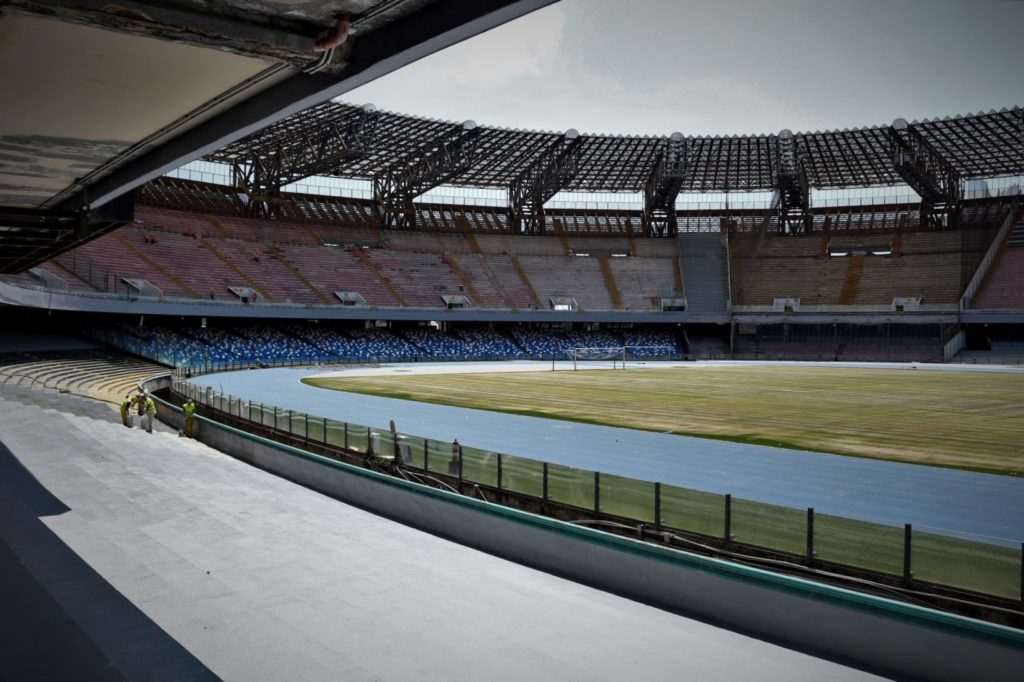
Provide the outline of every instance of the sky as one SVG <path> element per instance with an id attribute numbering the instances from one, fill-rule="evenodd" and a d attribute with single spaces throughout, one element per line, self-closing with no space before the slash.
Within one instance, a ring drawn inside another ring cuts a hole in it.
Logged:
<path id="1" fill-rule="evenodd" d="M 585 133 L 663 135 L 678 131 L 690 136 L 811 131 L 889 124 L 896 118 L 925 119 L 1024 105 L 1024 59 L 1020 52 L 1024 33 L 1024 2 L 1011 0 L 611 0 L 564 0 L 439 52 L 351 92 L 339 100 L 402 113 L 458 121 L 471 119 L 483 125 L 557 131 L 575 128 Z"/>

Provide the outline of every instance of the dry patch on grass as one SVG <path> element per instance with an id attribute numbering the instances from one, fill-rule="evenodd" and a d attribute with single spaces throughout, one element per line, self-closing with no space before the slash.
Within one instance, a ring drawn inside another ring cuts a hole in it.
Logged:
<path id="1" fill-rule="evenodd" d="M 1021 475 L 1024 471 L 1024 420 L 1019 413 L 1024 402 L 1024 376 L 1011 374 L 807 367 L 697 367 L 607 371 L 472 374 L 313 379 L 306 382 L 326 388 L 467 407 L 812 450 Z"/>

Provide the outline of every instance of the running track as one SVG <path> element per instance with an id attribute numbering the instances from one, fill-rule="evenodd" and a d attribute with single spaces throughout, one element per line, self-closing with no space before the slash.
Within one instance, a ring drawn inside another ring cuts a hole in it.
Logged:
<path id="1" fill-rule="evenodd" d="M 323 417 L 386 429 L 389 419 L 395 419 L 400 432 L 447 442 L 456 437 L 465 445 L 626 477 L 653 481 L 791 507 L 896 526 L 911 522 L 915 529 L 1017 547 L 1024 541 L 1024 478 L 1004 476 L 719 441 L 453 407 L 317 389 L 300 383 L 299 378 L 325 374 L 321 368 L 232 372 L 203 376 L 194 381 L 242 398 Z M 550 369 L 550 363 L 507 363 L 407 364 L 336 371 L 327 374 L 358 374 L 489 371 L 534 371 Z M 956 369 L 949 366 L 923 366 L 919 369 Z"/>

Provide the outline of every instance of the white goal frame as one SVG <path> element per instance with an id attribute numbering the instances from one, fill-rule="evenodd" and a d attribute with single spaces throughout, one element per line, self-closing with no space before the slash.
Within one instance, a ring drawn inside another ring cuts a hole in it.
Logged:
<path id="1" fill-rule="evenodd" d="M 594 361 L 612 361 L 611 369 L 626 369 L 626 363 L 629 358 L 630 350 L 643 349 L 664 349 L 666 355 L 671 355 L 674 349 L 670 346 L 636 346 L 625 345 L 617 346 L 573 347 L 569 349 L 569 356 L 572 361 L 574 372 L 579 368 L 579 362 Z"/>

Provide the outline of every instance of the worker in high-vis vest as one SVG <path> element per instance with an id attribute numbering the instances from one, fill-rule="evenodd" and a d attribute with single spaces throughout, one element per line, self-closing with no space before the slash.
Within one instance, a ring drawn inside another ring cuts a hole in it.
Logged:
<path id="1" fill-rule="evenodd" d="M 151 397 L 147 395 L 145 403 L 146 419 L 146 430 L 150 433 L 152 433 L 153 423 L 156 412 L 156 406 L 154 401 Z"/>
<path id="2" fill-rule="evenodd" d="M 184 421 L 184 435 L 189 438 L 192 438 L 193 430 L 195 406 L 194 402 L 189 397 L 183 405 Z"/>
<path id="3" fill-rule="evenodd" d="M 122 401 L 120 407 L 120 409 L 123 425 L 130 428 L 131 426 L 130 415 L 130 411 L 132 403 L 131 396 L 127 394 Z"/>

